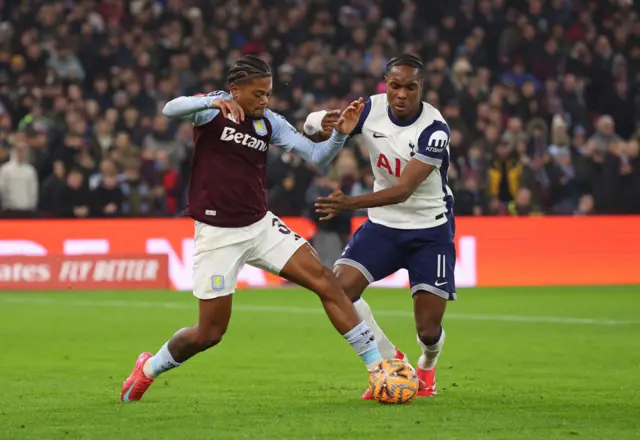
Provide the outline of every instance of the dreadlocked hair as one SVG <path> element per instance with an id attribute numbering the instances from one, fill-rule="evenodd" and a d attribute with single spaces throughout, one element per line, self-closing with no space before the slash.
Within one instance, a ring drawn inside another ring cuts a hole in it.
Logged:
<path id="1" fill-rule="evenodd" d="M 423 61 L 418 57 L 414 55 L 406 53 L 408 54 L 403 54 L 397 57 L 393 58 L 387 63 L 386 68 L 387 74 L 394 66 L 408 66 L 419 70 L 421 75 L 425 67 Z"/>
<path id="2" fill-rule="evenodd" d="M 268 64 L 259 57 L 252 55 L 245 55 L 234 62 L 230 68 L 227 75 L 227 81 L 229 84 L 234 83 L 241 82 L 255 78 L 262 77 L 269 77 L 273 75 Z"/>

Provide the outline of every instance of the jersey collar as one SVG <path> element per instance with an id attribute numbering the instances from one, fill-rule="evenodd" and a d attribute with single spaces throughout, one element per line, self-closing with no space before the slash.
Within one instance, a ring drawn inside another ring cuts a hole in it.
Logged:
<path id="1" fill-rule="evenodd" d="M 406 127 L 411 125 L 415 123 L 420 117 L 422 113 L 423 109 L 423 101 L 420 104 L 420 109 L 413 118 L 405 120 L 401 120 L 394 117 L 391 110 L 391 106 L 387 105 L 387 110 L 389 118 L 391 122 L 398 126 L 402 127 Z"/>

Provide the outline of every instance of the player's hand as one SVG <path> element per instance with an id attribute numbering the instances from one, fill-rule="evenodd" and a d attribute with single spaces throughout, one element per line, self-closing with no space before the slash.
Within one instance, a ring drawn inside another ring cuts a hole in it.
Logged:
<path id="1" fill-rule="evenodd" d="M 240 105 L 232 99 L 225 99 L 217 98 L 211 103 L 211 107 L 220 110 L 226 119 L 230 113 L 236 122 L 244 121 L 245 117 L 244 111 Z"/>
<path id="2" fill-rule="evenodd" d="M 321 125 L 323 132 L 329 132 L 333 131 L 336 127 L 341 114 L 340 110 L 331 110 L 326 113 L 321 122 Z"/>
<path id="3" fill-rule="evenodd" d="M 325 216 L 320 218 L 321 221 L 327 221 L 337 216 L 341 211 L 349 211 L 354 209 L 351 197 L 346 195 L 339 189 L 334 191 L 329 197 L 318 197 L 315 204 L 316 212 L 322 214 L 328 214 Z"/>
<path id="4" fill-rule="evenodd" d="M 336 124 L 336 129 L 339 133 L 344 134 L 350 134 L 355 128 L 359 120 L 361 115 L 364 108 L 364 102 L 362 97 L 357 100 L 352 102 L 342 113 Z"/>

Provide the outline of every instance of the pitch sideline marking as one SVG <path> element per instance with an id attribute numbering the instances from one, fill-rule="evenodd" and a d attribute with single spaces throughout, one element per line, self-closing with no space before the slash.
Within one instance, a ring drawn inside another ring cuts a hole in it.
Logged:
<path id="1" fill-rule="evenodd" d="M 0 302 L 16 304 L 32 304 L 49 305 L 53 304 L 77 307 L 102 307 L 129 308 L 133 307 L 142 308 L 156 308 L 194 310 L 196 306 L 192 303 L 172 302 L 130 301 L 102 300 L 61 300 L 53 298 L 33 298 L 4 296 L 0 295 Z M 591 318 L 554 317 L 536 316 L 506 315 L 474 314 L 466 314 L 446 313 L 445 319 L 480 321 L 493 321 L 531 323 L 577 324 L 590 325 L 618 326 L 629 325 L 640 325 L 640 320 L 622 320 Z M 234 305 L 234 311 L 305 314 L 325 314 L 321 308 Z M 394 310 L 382 310 L 375 310 L 375 316 L 413 317 L 413 312 Z"/>

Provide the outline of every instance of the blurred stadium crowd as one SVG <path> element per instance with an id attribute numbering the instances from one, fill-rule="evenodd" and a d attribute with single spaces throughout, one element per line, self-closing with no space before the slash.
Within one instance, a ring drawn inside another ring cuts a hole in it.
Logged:
<path id="1" fill-rule="evenodd" d="M 349 100 L 383 91 L 384 64 L 393 56 L 405 51 L 422 55 L 427 65 L 424 99 L 441 109 L 452 130 L 450 180 L 458 215 L 570 215 L 640 213 L 640 93 L 640 24 L 636 6 L 625 0 L 458 0 L 436 1 L 378 0 L 164 0 L 40 1 L 0 2 L 0 203 L 2 217 L 58 217 L 177 216 L 183 207 L 193 144 L 190 124 L 173 124 L 160 114 L 168 99 L 225 88 L 225 66 L 244 53 L 260 54 L 274 66 L 274 96 L 269 106 L 300 128 L 308 112 L 345 107 Z M 371 191 L 372 177 L 366 146 L 352 138 L 329 170 L 317 170 L 275 147 L 270 150 L 269 195 L 271 209 L 280 216 L 313 215 L 311 201 L 338 188 L 351 195 Z M 349 234 L 350 214 L 345 214 L 322 227 Z"/>

